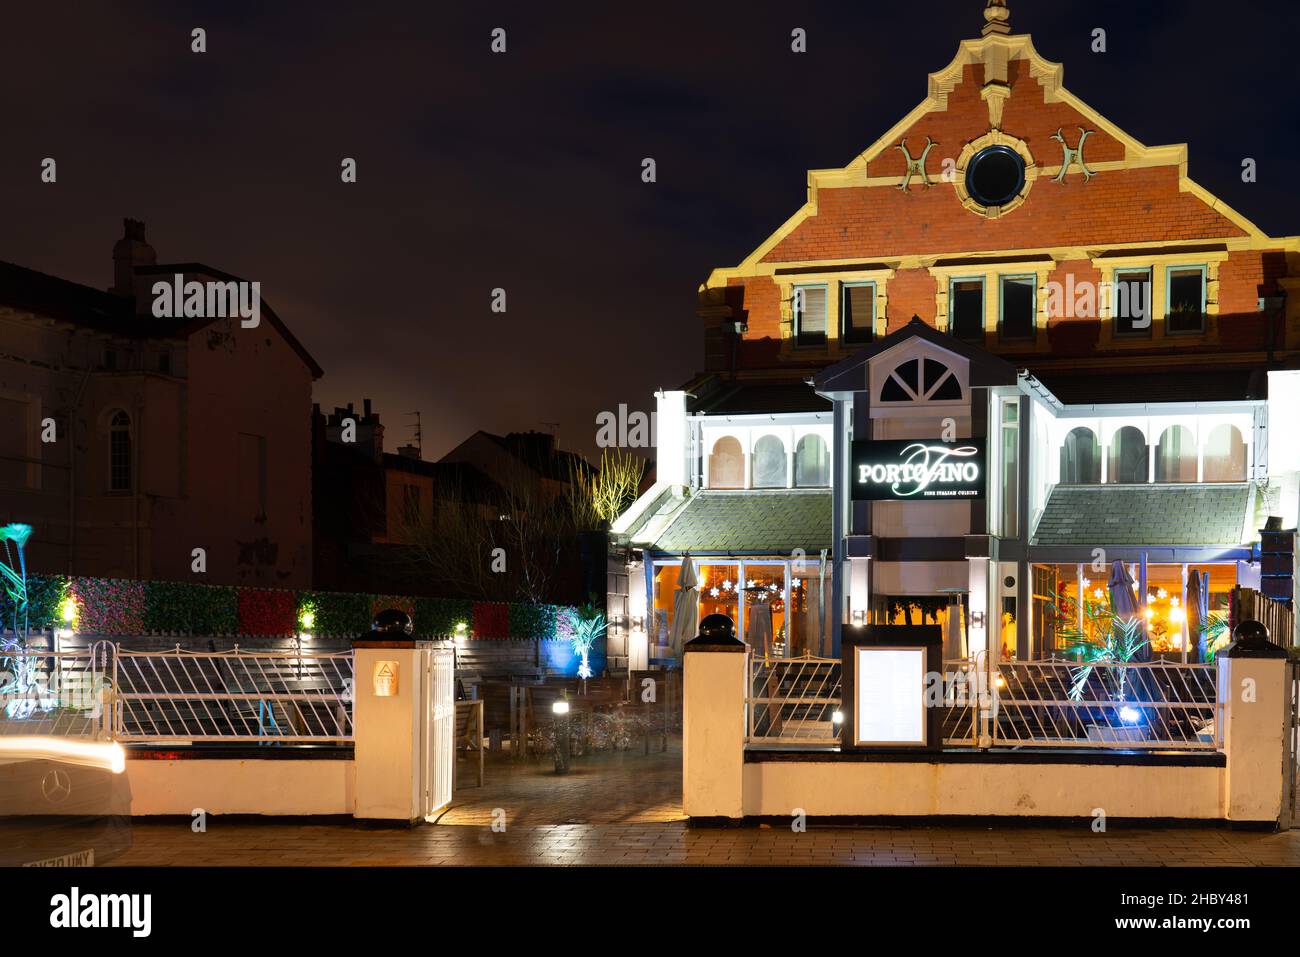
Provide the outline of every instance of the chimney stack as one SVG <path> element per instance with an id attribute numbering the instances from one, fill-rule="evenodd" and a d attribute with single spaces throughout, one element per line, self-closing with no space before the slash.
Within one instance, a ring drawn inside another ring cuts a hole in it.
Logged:
<path id="1" fill-rule="evenodd" d="M 126 218 L 123 221 L 124 230 L 123 237 L 116 242 L 113 248 L 114 272 L 114 283 L 110 291 L 118 295 L 129 297 L 135 297 L 134 269 L 138 265 L 156 265 L 156 253 L 145 239 L 145 222 Z"/>

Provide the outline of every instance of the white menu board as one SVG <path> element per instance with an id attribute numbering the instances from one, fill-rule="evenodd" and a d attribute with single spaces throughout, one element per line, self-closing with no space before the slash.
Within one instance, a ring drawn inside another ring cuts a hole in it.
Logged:
<path id="1" fill-rule="evenodd" d="M 926 745 L 924 700 L 926 655 L 926 647 L 894 647 L 861 646 L 854 648 L 854 683 L 856 699 L 855 745 Z"/>

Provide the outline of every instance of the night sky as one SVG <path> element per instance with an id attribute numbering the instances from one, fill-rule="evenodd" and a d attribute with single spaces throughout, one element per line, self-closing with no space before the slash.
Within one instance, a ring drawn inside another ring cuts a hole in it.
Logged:
<path id="1" fill-rule="evenodd" d="M 789 2 L 544 4 L 532 3 L 8 3 L 1 22 L 0 258 L 105 289 L 112 281 L 111 249 L 125 216 L 144 219 L 160 262 L 199 261 L 262 284 L 263 295 L 325 369 L 314 396 L 326 408 L 371 396 L 386 425 L 389 450 L 411 438 L 405 411 L 423 411 L 426 458 L 436 458 L 471 432 L 558 428 L 562 445 L 591 452 L 597 412 L 623 404 L 649 410 L 654 388 L 679 386 L 703 364 L 695 291 L 713 267 L 735 265 L 805 201 L 806 169 L 844 166 L 926 96 L 926 74 L 948 65 L 960 40 L 980 34 L 983 0 L 824 3 L 807 10 Z M 1065 63 L 1065 86 L 1146 144 L 1189 143 L 1191 176 L 1274 236 L 1300 233 L 1300 129 L 1296 101 L 1300 4 L 1293 2 L 1087 2 L 1010 0 L 1013 31 L 1031 33 L 1044 57 Z M 358 159 L 358 184 L 340 183 L 342 158 Z M 58 160 L 58 184 L 40 183 L 40 161 Z M 490 53 L 490 30 L 507 29 L 508 53 Z M 208 30 L 208 53 L 190 53 L 192 28 Z M 808 30 L 809 53 L 789 51 L 794 27 Z M 492 288 L 507 289 L 507 314 L 489 311 Z M 1258 183 L 1241 183 L 1241 160 L 1258 160 Z M 1094 27 L 1107 29 L 1108 53 L 1090 52 Z M 642 158 L 657 160 L 658 183 L 641 182 Z"/>

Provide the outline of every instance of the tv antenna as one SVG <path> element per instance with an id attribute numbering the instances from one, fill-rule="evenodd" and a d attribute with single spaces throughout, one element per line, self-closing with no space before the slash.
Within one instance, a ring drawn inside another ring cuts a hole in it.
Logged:
<path id="1" fill-rule="evenodd" d="M 421 416 L 420 410 L 406 413 L 407 416 L 414 416 L 415 420 L 414 429 L 414 441 L 421 458 L 422 458 L 422 439 Z"/>

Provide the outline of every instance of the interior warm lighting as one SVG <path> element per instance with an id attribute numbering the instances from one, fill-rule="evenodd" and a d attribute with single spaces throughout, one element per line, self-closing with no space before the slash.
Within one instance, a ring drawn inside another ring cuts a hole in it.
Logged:
<path id="1" fill-rule="evenodd" d="M 115 773 L 122 773 L 125 768 L 125 752 L 121 745 L 115 742 L 77 741 L 63 738 L 34 736 L 2 736 L 0 740 L 0 757 L 54 760 L 80 766 L 105 769 Z"/>

